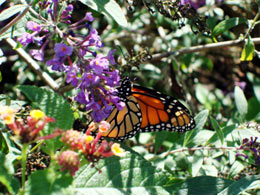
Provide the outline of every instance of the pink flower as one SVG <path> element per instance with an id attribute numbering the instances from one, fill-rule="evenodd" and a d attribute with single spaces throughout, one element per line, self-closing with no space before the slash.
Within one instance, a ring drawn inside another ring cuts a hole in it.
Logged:
<path id="1" fill-rule="evenodd" d="M 72 176 L 74 176 L 76 171 L 80 168 L 79 167 L 80 164 L 78 156 L 76 152 L 69 150 L 62 152 L 60 156 L 58 158 L 58 163 L 61 167 L 61 171 L 68 170 Z"/>

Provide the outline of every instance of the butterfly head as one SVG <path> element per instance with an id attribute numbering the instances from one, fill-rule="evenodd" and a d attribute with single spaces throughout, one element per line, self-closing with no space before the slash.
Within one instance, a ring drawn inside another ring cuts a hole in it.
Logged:
<path id="1" fill-rule="evenodd" d="M 121 98 L 125 98 L 130 95 L 131 95 L 132 91 L 131 93 L 132 85 L 132 83 L 128 77 L 124 78 L 121 82 L 121 85 L 118 89 L 118 96 Z"/>

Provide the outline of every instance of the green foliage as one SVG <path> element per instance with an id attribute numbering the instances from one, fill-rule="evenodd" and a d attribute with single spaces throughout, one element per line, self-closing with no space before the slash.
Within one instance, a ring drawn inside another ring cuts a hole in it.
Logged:
<path id="1" fill-rule="evenodd" d="M 19 86 L 18 88 L 25 94 L 32 103 L 33 106 L 40 109 L 48 116 L 55 118 L 56 122 L 55 123 L 55 127 L 66 130 L 67 129 L 71 129 L 72 127 L 73 121 L 74 123 L 73 113 L 67 101 L 61 96 L 54 92 L 50 91 L 46 89 L 40 88 L 33 86 Z M 47 134 L 51 133 L 49 129 L 49 131 L 45 133 Z"/>
<path id="2" fill-rule="evenodd" d="M 137 154 L 128 154 L 125 158 L 112 157 L 104 160 L 97 164 L 96 165 L 96 169 L 91 168 L 91 165 L 85 165 L 79 170 L 74 178 L 75 189 L 76 193 L 101 193 L 107 190 L 114 194 L 121 193 L 135 194 L 138 193 L 169 193 L 174 191 L 179 188 L 177 187 L 174 181 L 169 182 L 170 176 L 167 172 L 158 169 L 139 155 Z"/>
<path id="3" fill-rule="evenodd" d="M 25 187 L 25 194 L 31 195 L 36 193 L 40 195 L 59 194 L 70 194 L 72 193 L 70 189 L 69 188 L 72 182 L 72 178 L 70 175 L 62 173 L 54 172 L 56 171 L 49 168 L 44 170 L 39 170 L 36 172 L 30 175 L 28 182 Z"/>
<path id="4" fill-rule="evenodd" d="M 216 37 L 222 34 L 223 34 L 223 32 L 227 31 L 232 28 L 240 24 L 247 22 L 247 19 L 245 18 L 234 17 L 236 18 L 232 18 L 224 20 L 219 23 L 215 26 L 211 35 L 213 36 L 211 37 Z"/>
<path id="5" fill-rule="evenodd" d="M 88 6 L 94 10 L 99 12 L 114 19 L 117 23 L 123 27 L 127 27 L 127 21 L 123 12 L 119 5 L 118 5 L 116 1 L 112 0 L 81 0 L 79 1 Z"/>
<path id="6" fill-rule="evenodd" d="M 126 1 L 104 0 L 82 0 L 69 2 L 73 4 L 72 23 L 76 22 L 83 18 L 86 12 L 92 9 L 95 20 L 87 24 L 96 29 L 101 37 L 105 52 L 116 49 L 117 64 L 110 69 L 121 69 L 120 74 L 130 77 L 133 83 L 168 94 L 183 98 L 195 119 L 197 125 L 194 129 L 183 134 L 165 131 L 142 133 L 126 142 L 127 155 L 123 157 L 111 157 L 89 162 L 85 158 L 87 154 L 82 155 L 80 160 L 81 166 L 74 177 L 67 171 L 61 171 L 57 161 L 57 156 L 69 147 L 62 143 L 59 136 L 48 140 L 58 128 L 65 131 L 74 128 L 78 130 L 86 129 L 86 121 L 91 114 L 81 105 L 75 104 L 74 99 L 78 89 L 71 90 L 70 86 L 65 86 L 66 80 L 62 72 L 55 72 L 46 66 L 46 61 L 53 57 L 53 43 L 47 43 L 44 62 L 37 61 L 43 73 L 51 76 L 60 87 L 57 91 L 63 95 L 43 87 L 45 83 L 40 80 L 41 76 L 31 70 L 31 60 L 17 55 L 15 50 L 5 43 L 0 43 L 0 81 L 3 85 L 0 89 L 0 106 L 9 106 L 17 111 L 16 119 L 24 120 L 32 108 L 39 108 L 48 116 L 56 119 L 56 123 L 50 124 L 39 133 L 47 139 L 36 140 L 30 145 L 26 155 L 22 156 L 21 152 L 22 144 L 0 117 L 0 194 L 150 194 L 208 195 L 213 194 L 257 194 L 260 187 L 259 164 L 256 153 L 252 153 L 253 149 L 241 150 L 242 140 L 260 137 L 260 85 L 258 59 L 253 55 L 259 53 L 254 39 L 259 29 L 257 12 L 250 5 L 255 5 L 255 1 L 221 1 L 222 5 L 210 1 L 202 8 L 185 13 L 189 18 L 176 21 L 161 14 L 164 8 L 159 8 L 152 1 L 143 6 L 140 0 L 128 5 Z M 24 32 L 27 21 L 35 21 L 50 26 L 50 33 L 54 28 L 55 24 L 46 22 L 36 15 L 44 12 L 39 6 L 38 1 L 33 1 L 29 8 L 36 10 L 32 15 L 27 5 L 13 3 L 9 8 L 4 8 L 0 15 L 0 21 L 5 25 L 22 12 L 27 13 L 0 35 L 0 39 L 21 37 Z M 193 33 L 192 25 L 196 29 L 205 24 L 199 19 L 194 20 L 196 12 L 207 18 L 207 23 L 211 33 Z M 53 36 L 51 40 L 55 43 L 60 41 L 69 44 L 76 41 L 71 33 L 63 37 Z M 26 185 L 21 182 L 21 160 L 27 155 Z M 230 42 L 246 36 L 244 47 L 233 44 L 223 47 L 222 41 Z M 25 48 L 19 42 L 15 48 L 21 48 L 29 53 L 32 49 L 41 48 L 34 44 L 28 44 Z M 75 58 L 79 58 L 78 52 L 81 45 L 75 47 Z M 66 7 L 68 1 L 60 1 L 59 7 Z M 10 5 L 8 1 L 0 0 L 0 5 Z M 141 56 L 145 50 L 152 59 Z M 83 69 L 88 63 L 88 58 L 80 67 Z M 178 9 L 174 16 L 183 15 Z M 81 30 L 85 34 L 89 31 L 88 27 Z M 239 153 L 248 156 L 248 158 L 236 155 Z M 255 21 L 251 20 L 251 15 L 256 15 Z M 66 58 L 64 64 L 68 65 L 70 61 Z M 71 31 L 77 31 L 72 24 Z M 139 63 L 134 63 L 139 56 Z M 185 25 L 180 28 L 182 21 Z M 95 98 L 100 94 L 94 93 Z M 103 89 L 94 87 L 98 91 Z"/>
<path id="7" fill-rule="evenodd" d="M 1 184 L 2 184 L 6 187 L 7 191 L 11 194 L 15 194 L 18 192 L 19 188 L 19 183 L 18 179 L 14 177 L 14 168 L 12 165 L 14 159 L 9 155 L 6 155 L 0 151 L 0 159 L 1 163 L 0 170 L 0 180 Z"/>
<path id="8" fill-rule="evenodd" d="M 247 101 L 243 92 L 241 88 L 237 86 L 236 85 L 234 93 L 235 103 L 237 109 L 241 117 L 244 118 L 245 114 L 246 115 L 248 111 L 248 106 Z"/>
<path id="9" fill-rule="evenodd" d="M 242 51 L 241 57 L 240 60 L 243 61 L 252 61 L 255 50 L 254 44 L 250 36 L 248 36 L 248 38 L 246 42 Z"/>
<path id="10" fill-rule="evenodd" d="M 27 6 L 20 4 L 22 5 L 15 5 L 7 9 L 6 9 L 0 13 L 0 21 L 3 21 L 18 13 L 23 12 L 27 7 Z"/>

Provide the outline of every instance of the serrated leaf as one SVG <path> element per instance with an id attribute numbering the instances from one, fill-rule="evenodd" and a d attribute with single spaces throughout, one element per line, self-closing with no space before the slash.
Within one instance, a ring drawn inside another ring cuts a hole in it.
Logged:
<path id="1" fill-rule="evenodd" d="M 222 144 L 223 144 L 224 140 L 224 135 L 218 123 L 214 118 L 210 116 L 210 120 L 213 127 L 217 134 L 219 139 L 220 139 Z"/>
<path id="2" fill-rule="evenodd" d="M 29 176 L 28 181 L 25 186 L 25 194 L 30 195 L 35 195 L 33 194 L 42 195 L 61 194 L 59 195 L 66 194 L 72 194 L 71 190 L 69 188 L 71 184 L 73 179 L 70 175 L 66 174 L 63 171 L 61 174 L 57 173 L 56 174 L 53 170 L 47 169 L 43 170 L 39 170 L 33 173 Z"/>
<path id="3" fill-rule="evenodd" d="M 195 129 L 191 130 L 193 131 L 186 132 L 183 144 L 184 148 L 190 141 L 191 137 L 194 137 L 196 133 L 194 132 L 197 132 L 201 130 L 204 126 L 207 120 L 209 112 L 208 110 L 204 110 L 200 112 L 195 116 L 196 125 Z"/>
<path id="4" fill-rule="evenodd" d="M 240 59 L 242 61 L 252 61 L 255 50 L 254 43 L 250 37 L 249 35 L 248 38 L 243 48 Z"/>
<path id="5" fill-rule="evenodd" d="M 200 177 L 196 177 L 188 179 L 183 183 L 180 190 L 176 193 L 174 194 L 179 195 L 212 195 L 216 194 L 233 183 L 233 181 L 222 178 L 207 176 L 198 176 Z"/>
<path id="6" fill-rule="evenodd" d="M 34 105 L 35 106 L 40 109 L 48 116 L 55 118 L 56 120 L 55 126 L 61 129 L 67 130 L 72 128 L 73 122 L 74 122 L 73 113 L 68 102 L 61 96 L 54 92 L 52 92 L 46 89 L 40 88 L 33 86 L 27 86 L 23 85 L 25 86 L 21 86 L 17 87 L 28 97 L 28 99 L 32 101 Z M 47 134 L 48 134 L 52 132 L 47 132 Z"/>
<path id="7" fill-rule="evenodd" d="M 6 9 L 0 13 L 0 21 L 3 21 L 20 12 L 24 11 L 27 7 L 26 5 L 18 4 L 20 5 L 15 5 L 10 7 Z"/>
<path id="8" fill-rule="evenodd" d="M 235 103 L 237 109 L 240 115 L 243 117 L 247 114 L 248 106 L 246 98 L 243 91 L 240 87 L 236 86 L 234 91 L 234 95 Z"/>
<path id="9" fill-rule="evenodd" d="M 212 36 L 215 37 L 232 28 L 240 24 L 247 22 L 247 19 L 245 18 L 234 17 L 236 18 L 232 18 L 222 21 L 215 26 L 212 32 Z"/>
<path id="10" fill-rule="evenodd" d="M 17 194 L 19 187 L 19 183 L 18 179 L 13 176 L 14 172 L 14 170 L 12 162 L 13 159 L 11 160 L 7 158 L 7 156 L 0 151 L 0 163 L 1 161 L 0 170 L 0 183 L 5 186 L 9 193 L 12 194 Z"/>
<path id="11" fill-rule="evenodd" d="M 255 182 L 255 181 L 260 179 L 260 175 L 255 175 L 251 176 L 247 176 L 237 181 L 235 181 L 229 186 L 225 189 L 219 193 L 217 194 L 222 195 L 236 195 L 245 190 L 254 182 Z"/>
<path id="12" fill-rule="evenodd" d="M 80 168 L 75 177 L 74 176 L 75 193 L 81 193 L 88 194 L 90 193 L 97 194 L 104 190 L 108 189 L 111 194 L 118 194 L 122 193 L 135 194 L 138 192 L 143 194 L 148 194 L 152 192 L 156 192 L 158 194 L 171 194 L 166 192 L 170 189 L 172 191 L 178 189 L 175 185 L 175 187 L 169 185 L 169 174 L 155 167 L 149 162 L 145 160 L 142 156 L 133 153 L 129 153 L 123 158 L 113 157 L 104 159 L 99 161 L 95 166 L 97 168 L 93 168 L 91 165 L 86 165 Z"/>
<path id="13" fill-rule="evenodd" d="M 111 17 L 120 25 L 124 27 L 127 27 L 127 21 L 124 14 L 119 6 L 116 1 L 112 0 L 81 0 L 79 1 L 88 6 L 94 10 L 99 12 L 103 14 Z"/>

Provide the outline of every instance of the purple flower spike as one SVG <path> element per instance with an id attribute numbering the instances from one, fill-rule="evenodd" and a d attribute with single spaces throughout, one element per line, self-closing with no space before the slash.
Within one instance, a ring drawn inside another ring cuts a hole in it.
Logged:
<path id="1" fill-rule="evenodd" d="M 34 49 L 30 50 L 30 54 L 34 57 L 33 58 L 39 61 L 44 61 L 44 53 L 41 49 L 39 50 Z"/>
<path id="2" fill-rule="evenodd" d="M 114 65 L 116 64 L 113 54 L 116 50 L 116 49 L 109 51 L 109 53 L 107 57 L 107 58 L 110 62 L 113 66 Z"/>
<path id="3" fill-rule="evenodd" d="M 18 37 L 18 41 L 24 46 L 27 44 L 34 42 L 33 41 L 33 36 L 30 34 L 26 32 L 19 38 Z"/>
<path id="4" fill-rule="evenodd" d="M 55 44 L 54 50 L 56 55 L 56 56 L 61 57 L 66 56 L 70 56 L 72 54 L 73 48 L 68 46 L 64 43 L 59 43 Z"/>
<path id="5" fill-rule="evenodd" d="M 75 100 L 82 104 L 88 104 L 89 103 L 89 99 L 88 95 L 89 97 L 88 93 L 85 93 L 84 90 L 81 90 L 77 95 L 75 98 Z"/>
<path id="6" fill-rule="evenodd" d="M 52 59 L 46 62 L 47 66 L 51 66 L 52 64 L 52 70 L 61 71 L 63 71 L 65 69 L 63 63 L 64 60 L 63 59 L 56 56 L 57 57 L 55 57 Z"/>
<path id="7" fill-rule="evenodd" d="M 71 4 L 69 4 L 67 8 L 65 9 L 69 12 L 73 11 L 73 5 Z"/>
<path id="8" fill-rule="evenodd" d="M 27 22 L 27 29 L 28 29 L 35 32 L 40 32 L 41 28 L 41 26 L 35 22 L 31 21 Z"/>
<path id="9" fill-rule="evenodd" d="M 206 0 L 182 0 L 180 1 L 182 5 L 189 4 L 195 9 L 197 9 L 205 5 L 206 4 Z"/>
<path id="10" fill-rule="evenodd" d="M 90 22 L 94 21 L 94 19 L 91 12 L 87 12 L 85 16 L 86 19 Z"/>

